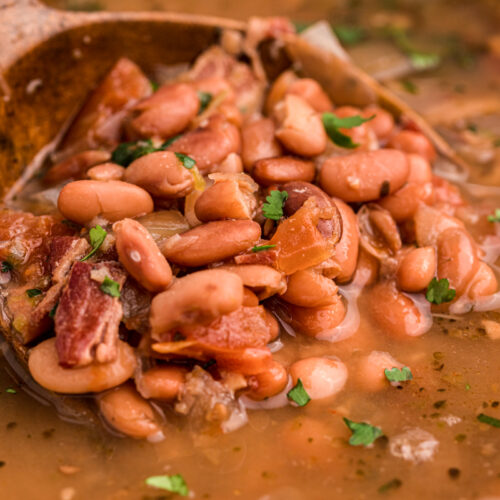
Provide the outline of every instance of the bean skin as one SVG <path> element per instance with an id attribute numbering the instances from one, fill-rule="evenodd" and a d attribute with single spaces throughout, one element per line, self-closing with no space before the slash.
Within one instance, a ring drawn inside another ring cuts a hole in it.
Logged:
<path id="1" fill-rule="evenodd" d="M 194 228 L 184 233 L 175 236 L 166 241 L 161 248 L 162 252 L 169 261 L 182 266 L 197 267 L 220 261 L 231 257 L 255 245 L 260 240 L 261 229 L 258 223 L 248 220 L 227 220 L 210 222 Z"/>
<path id="2" fill-rule="evenodd" d="M 291 83 L 288 88 L 286 94 L 293 94 L 298 96 L 305 100 L 314 110 L 321 113 L 330 111 L 333 109 L 333 105 L 329 97 L 321 87 L 318 82 L 310 78 L 299 78 Z"/>
<path id="3" fill-rule="evenodd" d="M 273 360 L 267 370 L 258 374 L 249 376 L 247 380 L 249 388 L 249 390 L 245 392 L 245 395 L 254 400 L 262 400 L 275 395 L 282 391 L 286 386 L 288 379 L 288 375 L 286 369 L 278 362 Z"/>
<path id="4" fill-rule="evenodd" d="M 165 199 L 170 199 L 183 198 L 193 190 L 194 186 L 194 181 L 193 176 L 188 169 L 183 166 L 182 162 L 178 159 L 174 153 L 167 151 L 159 151 L 140 157 L 129 165 L 125 172 L 124 179 L 127 182 L 139 186 L 147 191 L 154 197 Z"/>
<path id="5" fill-rule="evenodd" d="M 437 155 L 435 148 L 428 138 L 419 132 L 408 130 L 403 130 L 392 136 L 387 146 L 399 150 L 409 153 L 417 154 L 423 157 L 428 161 L 432 163 L 436 159 Z"/>
<path id="6" fill-rule="evenodd" d="M 380 198 L 380 193 L 386 191 L 390 195 L 403 186 L 409 176 L 409 167 L 406 155 L 400 151 L 389 149 L 382 149 L 374 151 L 362 151 L 342 156 L 331 157 L 324 162 L 320 171 L 319 182 L 321 186 L 329 195 L 337 197 L 347 202 L 366 202 Z"/>
<path id="7" fill-rule="evenodd" d="M 117 357 L 114 361 L 107 363 L 94 363 L 78 369 L 61 367 L 55 346 L 55 336 L 42 342 L 30 350 L 28 364 L 30 373 L 37 383 L 49 390 L 60 393 L 75 394 L 82 394 L 90 392 L 100 392 L 121 384 L 132 376 L 136 367 L 136 360 L 133 348 L 118 339 L 117 352 Z"/>
<path id="8" fill-rule="evenodd" d="M 333 280 L 327 278 L 312 270 L 302 270 L 293 274 L 288 277 L 288 283 L 286 291 L 281 298 L 291 304 L 303 307 L 323 307 L 335 303 L 338 289 Z"/>
<path id="9" fill-rule="evenodd" d="M 411 250 L 405 255 L 400 264 L 397 273 L 397 284 L 400 289 L 407 292 L 418 292 L 423 290 L 427 287 L 434 276 L 436 271 L 436 253 L 434 247 L 428 246 L 427 247 L 415 248 Z"/>
<path id="10" fill-rule="evenodd" d="M 371 353 L 360 358 L 357 364 L 355 372 L 358 386 L 368 392 L 377 392 L 389 388 L 389 382 L 385 375 L 385 369 L 397 368 L 402 369 L 404 365 L 392 357 L 389 353 L 380 351 L 372 351 Z"/>
<path id="11" fill-rule="evenodd" d="M 135 217 L 149 213 L 153 211 L 153 202 L 149 194 L 140 187 L 121 181 L 109 181 L 105 182 L 90 180 L 81 180 L 69 183 L 61 190 L 58 200 L 58 209 L 65 218 L 83 225 L 92 221 L 95 217 L 100 216 L 112 222 L 128 217 Z"/>
<path id="12" fill-rule="evenodd" d="M 161 253 L 158 247 L 147 229 L 138 222 L 131 219 L 123 219 L 113 225 L 113 229 L 116 239 L 116 249 L 121 263 L 125 268 L 143 287 L 152 292 L 158 292 L 165 289 L 170 284 L 172 277 L 172 273 L 169 265 L 165 258 Z"/>
<path id="13" fill-rule="evenodd" d="M 103 163 L 89 169 L 86 174 L 89 179 L 94 180 L 101 181 L 118 180 L 122 180 L 125 173 L 125 169 L 121 166 L 113 163 Z"/>
<path id="14" fill-rule="evenodd" d="M 270 186 L 274 184 L 281 184 L 294 181 L 300 181 L 309 182 L 313 180 L 315 176 L 315 168 L 313 162 L 302 160 L 292 157 L 280 157 L 276 158 L 270 158 L 258 160 L 255 164 L 252 173 L 253 176 L 258 183 L 264 186 Z"/>
<path id="15" fill-rule="evenodd" d="M 255 162 L 267 158 L 277 157 L 282 155 L 282 149 L 275 137 L 275 126 L 273 121 L 269 118 L 263 118 L 244 124 L 242 128 L 242 158 L 244 166 L 247 171 L 251 171 Z"/>
<path id="16" fill-rule="evenodd" d="M 141 396 L 147 399 L 157 399 L 171 401 L 176 399 L 184 384 L 186 375 L 188 372 L 187 368 L 175 365 L 162 365 L 153 368 L 136 377 L 136 387 Z"/>

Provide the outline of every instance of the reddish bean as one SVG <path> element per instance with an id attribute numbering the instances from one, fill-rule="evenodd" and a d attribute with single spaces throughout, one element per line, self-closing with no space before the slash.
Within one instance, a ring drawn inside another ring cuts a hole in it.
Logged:
<path id="1" fill-rule="evenodd" d="M 429 139 L 421 133 L 419 132 L 408 130 L 403 130 L 392 136 L 388 144 L 389 147 L 410 153 L 418 154 L 423 157 L 428 161 L 432 163 L 437 157 L 436 151 L 433 145 Z"/>
<path id="2" fill-rule="evenodd" d="M 291 304 L 303 307 L 321 307 L 333 304 L 337 301 L 337 297 L 338 289 L 333 280 L 327 278 L 312 270 L 301 270 L 289 276 L 286 292 L 282 295 L 282 299 Z"/>
<path id="3" fill-rule="evenodd" d="M 176 399 L 184 384 L 186 375 L 189 371 L 185 367 L 173 365 L 163 365 L 152 368 L 136 377 L 136 386 L 139 393 L 146 399 L 158 399 L 170 401 Z"/>
<path id="4" fill-rule="evenodd" d="M 365 119 L 375 115 L 373 119 L 366 123 L 367 127 L 373 131 L 379 141 L 384 141 L 388 139 L 394 130 L 394 119 L 391 113 L 384 109 L 375 105 L 365 107 L 361 114 Z"/>
<path id="5" fill-rule="evenodd" d="M 389 387 L 389 382 L 385 374 L 386 369 L 390 370 L 393 368 L 403 368 L 403 364 L 393 358 L 389 353 L 380 351 L 373 351 L 368 355 L 366 355 L 359 359 L 355 372 L 357 383 L 363 390 L 370 392 L 376 392 Z"/>
<path id="6" fill-rule="evenodd" d="M 298 181 L 309 182 L 313 180 L 315 176 L 315 168 L 313 162 L 302 160 L 292 157 L 281 157 L 277 158 L 271 158 L 258 160 L 255 164 L 252 173 L 253 176 L 258 183 L 264 186 L 270 186 L 274 184 L 281 184 L 289 182 Z"/>
<path id="7" fill-rule="evenodd" d="M 121 166 L 113 163 L 103 163 L 89 169 L 86 174 L 89 179 L 100 181 L 118 180 L 122 180 L 125 173 L 125 169 Z"/>
<path id="8" fill-rule="evenodd" d="M 427 247 L 415 248 L 409 251 L 403 258 L 399 266 L 397 273 L 397 284 L 400 289 L 407 292 L 418 292 L 423 290 L 427 287 L 434 276 L 436 271 L 436 253 L 433 247 Z"/>
<path id="9" fill-rule="evenodd" d="M 273 121 L 268 118 L 262 118 L 250 122 L 244 125 L 242 129 L 242 158 L 244 166 L 247 171 L 251 171 L 255 162 L 262 159 L 268 158 L 277 157 L 282 155 L 282 148 L 275 138 L 275 126 Z"/>
<path id="10" fill-rule="evenodd" d="M 44 182 L 52 184 L 56 184 L 68 179 L 82 179 L 90 167 L 106 162 L 110 159 L 110 153 L 106 151 L 94 150 L 88 150 L 73 155 L 50 168 L 44 178 Z"/>
<path id="11" fill-rule="evenodd" d="M 333 110 L 333 105 L 329 97 L 321 87 L 318 82 L 310 78 L 302 78 L 292 81 L 285 93 L 297 95 L 303 99 L 317 112 L 327 112 Z"/>
<path id="12" fill-rule="evenodd" d="M 262 400 L 275 395 L 282 391 L 286 386 L 288 379 L 288 375 L 286 369 L 279 363 L 273 360 L 270 364 L 268 370 L 248 377 L 248 384 L 249 390 L 245 392 L 245 395 L 254 400 Z"/>

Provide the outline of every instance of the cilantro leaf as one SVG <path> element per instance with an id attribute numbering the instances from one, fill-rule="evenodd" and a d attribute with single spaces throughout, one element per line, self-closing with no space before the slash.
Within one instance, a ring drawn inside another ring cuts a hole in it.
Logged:
<path id="1" fill-rule="evenodd" d="M 32 288 L 34 289 L 30 289 L 26 290 L 26 293 L 29 298 L 33 298 L 34 297 L 42 294 L 42 292 L 41 290 L 37 288 Z"/>
<path id="2" fill-rule="evenodd" d="M 13 265 L 9 262 L 7 261 L 3 261 L 1 264 L 1 272 L 4 273 L 11 271 L 13 269 Z"/>
<path id="3" fill-rule="evenodd" d="M 120 290 L 119 283 L 115 281 L 107 276 L 105 276 L 104 280 L 100 287 L 101 291 L 113 297 L 115 297 L 119 298 L 120 296 Z"/>
<path id="4" fill-rule="evenodd" d="M 433 278 L 430 283 L 427 289 L 426 295 L 426 299 L 430 302 L 438 305 L 444 302 L 449 302 L 454 299 L 456 294 L 456 290 L 449 288 L 449 283 L 448 279 L 444 278 L 439 280 L 439 281 L 435 278 Z"/>
<path id="5" fill-rule="evenodd" d="M 163 150 L 163 147 L 157 148 L 153 145 L 152 139 L 142 140 L 132 142 L 127 142 L 119 144 L 116 149 L 112 153 L 111 158 L 111 162 L 118 164 L 125 167 L 129 166 L 132 162 L 141 157 L 154 152 Z"/>
<path id="6" fill-rule="evenodd" d="M 288 198 L 288 194 L 286 191 L 272 190 L 269 196 L 266 197 L 266 203 L 263 204 L 262 208 L 263 214 L 266 218 L 277 221 L 283 216 L 283 207 L 284 203 Z"/>
<path id="7" fill-rule="evenodd" d="M 402 382 L 412 380 L 413 376 L 410 368 L 405 366 L 401 369 L 394 367 L 391 369 L 385 369 L 384 372 L 386 377 L 389 382 Z"/>
<path id="8" fill-rule="evenodd" d="M 150 80 L 150 84 L 153 92 L 155 92 L 159 89 L 160 85 L 156 81 Z"/>
<path id="9" fill-rule="evenodd" d="M 388 491 L 400 488 L 402 485 L 402 481 L 398 478 L 394 478 L 386 483 L 379 487 L 377 491 L 382 494 Z"/>
<path id="10" fill-rule="evenodd" d="M 12 388 L 8 388 L 4 391 L 10 394 L 15 394 L 18 392 L 14 389 Z"/>
<path id="11" fill-rule="evenodd" d="M 107 233 L 100 225 L 96 225 L 96 226 L 90 229 L 89 233 L 90 241 L 92 249 L 86 256 L 81 259 L 81 261 L 85 261 L 95 254 L 99 248 L 100 248 L 106 237 Z"/>
<path id="12" fill-rule="evenodd" d="M 57 302 L 50 311 L 49 313 L 49 317 L 53 319 L 55 316 L 57 308 L 59 304 L 59 302 Z"/>
<path id="13" fill-rule="evenodd" d="M 416 95 L 414 94 L 418 94 L 418 89 L 417 85 L 413 82 L 409 80 L 401 80 L 400 82 L 402 86 L 407 92 Z"/>
<path id="14" fill-rule="evenodd" d="M 343 118 L 337 117 L 335 114 L 328 112 L 322 114 L 322 120 L 325 131 L 333 143 L 344 148 L 353 149 L 359 146 L 359 144 L 353 142 L 351 137 L 341 132 L 339 128 L 349 129 L 353 128 L 373 119 L 376 116 L 374 115 L 366 119 L 358 115 Z"/>
<path id="15" fill-rule="evenodd" d="M 179 474 L 173 475 L 166 475 L 152 476 L 146 479 L 145 482 L 147 485 L 152 487 L 165 490 L 174 493 L 176 493 L 182 496 L 186 496 L 189 494 L 189 490 L 185 481 L 183 477 Z"/>
<path id="16" fill-rule="evenodd" d="M 213 98 L 212 94 L 207 92 L 199 91 L 198 93 L 198 97 L 200 101 L 200 107 L 198 113 L 199 114 L 203 113 L 208 106 L 212 100 Z"/>
<path id="17" fill-rule="evenodd" d="M 367 446 L 371 444 L 378 438 L 383 435 L 381 428 L 376 427 L 364 422 L 355 422 L 344 417 L 344 421 L 348 428 L 352 431 L 352 435 L 349 440 L 349 444 L 353 446 L 357 446 L 362 445 Z"/>
<path id="18" fill-rule="evenodd" d="M 306 22 L 302 21 L 293 21 L 294 26 L 297 33 L 300 33 L 304 31 L 311 26 L 311 23 Z"/>
<path id="19" fill-rule="evenodd" d="M 429 69 L 434 68 L 440 64 L 442 58 L 438 55 L 440 54 L 415 51 L 412 51 L 407 54 L 413 67 L 418 70 L 425 70 Z"/>
<path id="20" fill-rule="evenodd" d="M 496 209 L 494 214 L 492 215 L 488 215 L 488 221 L 492 223 L 499 222 L 500 222 L 500 209 Z"/>
<path id="21" fill-rule="evenodd" d="M 477 416 L 477 420 L 481 421 L 479 422 L 485 423 L 491 426 L 496 427 L 500 427 L 500 420 L 482 413 Z"/>
<path id="22" fill-rule="evenodd" d="M 175 152 L 176 157 L 178 158 L 186 169 L 190 169 L 196 166 L 196 161 L 192 158 L 184 154 Z"/>
<path id="23" fill-rule="evenodd" d="M 338 25 L 333 27 L 335 34 L 342 44 L 347 45 L 353 45 L 361 41 L 366 36 L 364 29 L 358 26 Z"/>
<path id="24" fill-rule="evenodd" d="M 178 139 L 182 136 L 181 135 L 177 135 L 170 138 L 163 143 L 162 144 L 160 147 L 161 150 L 165 150 L 166 149 L 173 143 Z"/>
<path id="25" fill-rule="evenodd" d="M 263 251 L 274 248 L 277 246 L 273 244 L 274 245 L 266 245 L 256 246 L 252 247 L 251 251 L 255 253 Z"/>
<path id="26" fill-rule="evenodd" d="M 296 403 L 299 407 L 305 406 L 311 399 L 303 386 L 301 379 L 299 378 L 295 386 L 287 393 L 287 397 Z"/>

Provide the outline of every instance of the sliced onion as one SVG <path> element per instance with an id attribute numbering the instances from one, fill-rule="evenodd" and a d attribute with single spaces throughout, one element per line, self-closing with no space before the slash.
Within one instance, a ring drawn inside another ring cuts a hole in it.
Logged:
<path id="1" fill-rule="evenodd" d="M 156 243 L 159 245 L 172 236 L 176 234 L 182 233 L 190 229 L 188 222 L 184 216 L 178 210 L 166 210 L 162 211 L 157 211 L 141 217 L 137 219 L 151 234 Z"/>

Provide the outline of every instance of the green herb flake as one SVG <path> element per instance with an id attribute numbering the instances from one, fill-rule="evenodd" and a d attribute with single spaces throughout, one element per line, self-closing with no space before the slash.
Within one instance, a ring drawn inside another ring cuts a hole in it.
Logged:
<path id="1" fill-rule="evenodd" d="M 342 118 L 338 117 L 333 113 L 327 112 L 322 114 L 322 120 L 325 131 L 333 143 L 341 147 L 349 149 L 353 149 L 359 146 L 359 144 L 353 142 L 351 137 L 341 132 L 340 129 L 350 129 L 358 126 L 373 119 L 376 115 L 366 118 L 364 118 L 358 115 Z"/>
<path id="2" fill-rule="evenodd" d="M 6 261 L 3 261 L 1 264 L 1 272 L 4 273 L 8 272 L 12 270 L 13 270 L 13 266 L 10 262 Z"/>
<path id="3" fill-rule="evenodd" d="M 299 378 L 295 386 L 287 393 L 287 397 L 301 407 L 306 405 L 311 399 L 304 387 L 300 378 Z"/>
<path id="4" fill-rule="evenodd" d="M 408 56 L 413 67 L 418 70 L 425 70 L 437 67 L 441 63 L 441 58 L 438 54 L 434 53 L 430 53 L 420 52 L 414 51 L 416 52 L 409 52 Z"/>
<path id="5" fill-rule="evenodd" d="M 469 391 L 471 388 L 470 384 L 467 383 L 465 386 L 465 390 Z"/>
<path id="6" fill-rule="evenodd" d="M 153 81 L 151 79 L 150 84 L 153 92 L 155 92 L 159 89 L 160 85 L 157 83 L 159 82 Z"/>
<path id="7" fill-rule="evenodd" d="M 113 297 L 119 298 L 120 296 L 120 288 L 119 283 L 113 280 L 107 276 L 105 276 L 104 280 L 100 287 L 100 290 L 105 293 Z"/>
<path id="8" fill-rule="evenodd" d="M 307 22 L 301 21 L 293 21 L 294 26 L 297 33 L 300 33 L 306 30 L 306 29 L 312 24 Z"/>
<path id="9" fill-rule="evenodd" d="M 111 158 L 111 162 L 118 164 L 124 167 L 129 166 L 134 161 L 141 157 L 151 153 L 163 150 L 163 147 L 157 148 L 153 145 L 152 139 L 143 140 L 132 142 L 127 142 L 119 144 L 116 149 L 112 153 Z"/>
<path id="10" fill-rule="evenodd" d="M 409 80 L 401 80 L 400 82 L 403 88 L 409 93 L 414 95 L 418 94 L 418 89 L 417 85 L 413 82 Z"/>
<path id="11" fill-rule="evenodd" d="M 345 45 L 354 45 L 358 43 L 364 39 L 366 35 L 364 29 L 358 26 L 341 25 L 337 25 L 333 27 L 335 34 L 341 43 Z"/>
<path id="12" fill-rule="evenodd" d="M 349 444 L 353 446 L 357 446 L 361 445 L 366 446 L 371 445 L 375 440 L 383 435 L 382 430 L 378 427 L 376 427 L 364 422 L 355 422 L 344 417 L 344 421 L 348 428 L 352 431 L 352 435 L 349 440 Z"/>
<path id="13" fill-rule="evenodd" d="M 472 123 L 469 123 L 466 128 L 470 131 L 474 133 L 476 133 L 478 132 L 478 128 L 476 124 Z"/>
<path id="14" fill-rule="evenodd" d="M 493 141 L 493 146 L 496 147 L 500 147 L 500 138 L 498 138 Z"/>
<path id="15" fill-rule="evenodd" d="M 430 283 L 427 289 L 426 294 L 426 299 L 431 303 L 439 305 L 444 302 L 450 302 L 455 298 L 456 292 L 454 289 L 449 288 L 449 280 L 444 278 L 439 280 L 433 278 Z"/>
<path id="16" fill-rule="evenodd" d="M 266 245 L 256 246 L 252 247 L 251 251 L 255 253 L 271 249 L 276 247 L 276 245 L 272 244 L 274 245 Z"/>
<path id="17" fill-rule="evenodd" d="M 397 382 L 395 383 L 402 382 L 412 380 L 413 376 L 410 368 L 406 366 L 400 369 L 394 366 L 392 369 L 385 369 L 384 372 L 386 377 L 389 382 Z"/>
<path id="18" fill-rule="evenodd" d="M 30 298 L 32 298 L 38 296 L 42 294 L 42 292 L 41 290 L 37 288 L 32 288 L 34 289 L 30 289 L 26 290 L 26 295 Z"/>
<path id="19" fill-rule="evenodd" d="M 57 308 L 59 304 L 59 302 L 57 302 L 50 311 L 49 313 L 49 317 L 53 319 L 55 316 Z"/>
<path id="20" fill-rule="evenodd" d="M 488 215 L 487 220 L 492 223 L 499 222 L 500 222 L 500 209 L 497 208 L 495 211 L 496 212 L 492 215 Z"/>
<path id="21" fill-rule="evenodd" d="M 18 392 L 14 389 L 12 388 L 8 388 L 4 391 L 7 393 L 11 394 L 15 394 Z"/>
<path id="22" fill-rule="evenodd" d="M 283 216 L 283 206 L 285 202 L 288 198 L 288 194 L 286 191 L 272 190 L 266 198 L 266 203 L 263 204 L 262 208 L 263 214 L 266 218 L 277 221 Z"/>
<path id="23" fill-rule="evenodd" d="M 213 98 L 212 94 L 207 92 L 199 91 L 198 96 L 200 103 L 198 114 L 200 114 L 204 112 L 212 100 Z"/>
<path id="24" fill-rule="evenodd" d="M 477 416 L 477 420 L 478 420 L 483 423 L 487 424 L 494 427 L 500 428 L 500 420 L 496 418 L 487 415 L 483 413 L 482 413 Z"/>
<path id="25" fill-rule="evenodd" d="M 182 136 L 181 135 L 177 135 L 170 138 L 163 143 L 162 144 L 160 147 L 161 150 L 165 150 L 166 149 L 178 139 Z"/>
<path id="26" fill-rule="evenodd" d="M 186 169 L 190 169 L 197 165 L 194 159 L 184 154 L 175 152 L 176 157 L 181 161 L 181 162 Z"/>
<path id="27" fill-rule="evenodd" d="M 166 475 L 152 476 L 146 479 L 145 482 L 147 485 L 155 488 L 165 490 L 170 492 L 179 494 L 181 496 L 188 496 L 189 490 L 185 481 L 183 477 L 179 473 L 174 475 Z"/>
<path id="28" fill-rule="evenodd" d="M 106 237 L 107 233 L 100 225 L 96 225 L 96 226 L 90 229 L 89 234 L 90 241 L 92 249 L 86 256 L 81 259 L 82 262 L 88 259 L 96 253 L 103 243 Z"/>
<path id="29" fill-rule="evenodd" d="M 388 491 L 400 488 L 402 486 L 402 482 L 399 478 L 395 478 L 380 486 L 378 489 L 378 493 L 382 494 L 388 492 Z"/>

